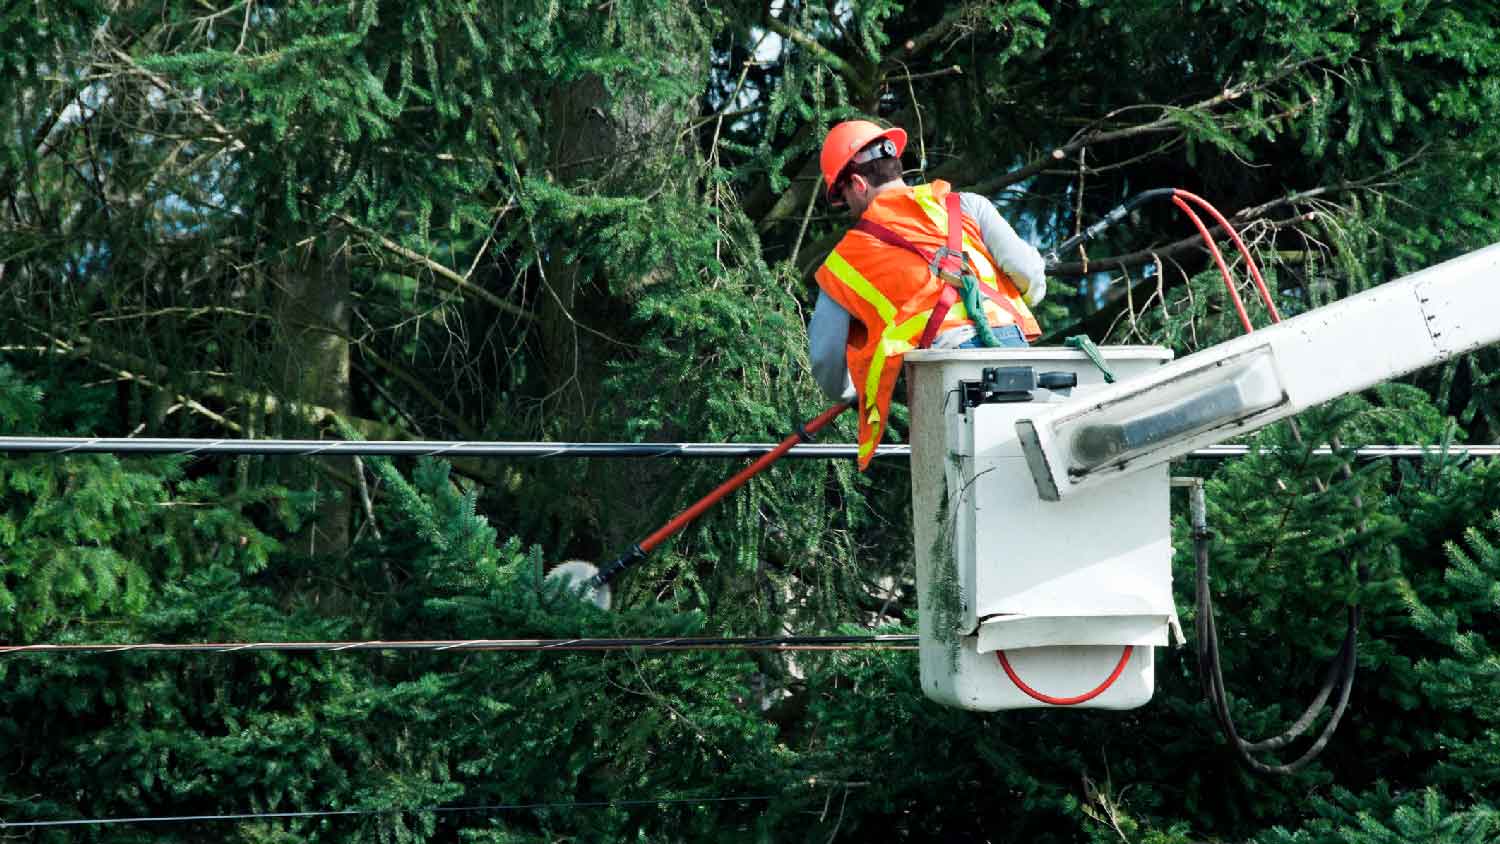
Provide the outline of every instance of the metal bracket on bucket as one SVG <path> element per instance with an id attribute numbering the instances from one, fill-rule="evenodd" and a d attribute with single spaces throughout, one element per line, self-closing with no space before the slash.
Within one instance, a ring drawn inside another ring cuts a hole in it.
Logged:
<path id="1" fill-rule="evenodd" d="M 959 381 L 959 387 L 961 392 L 960 413 L 964 413 L 970 408 L 989 403 L 1006 403 L 1027 402 L 1035 400 L 1034 390 L 1038 388 L 1061 392 L 1077 386 L 1077 374 L 1070 372 L 1045 372 L 1038 374 L 1031 366 L 1011 366 L 1007 367 L 986 367 L 981 372 L 981 379 L 977 381 Z"/>

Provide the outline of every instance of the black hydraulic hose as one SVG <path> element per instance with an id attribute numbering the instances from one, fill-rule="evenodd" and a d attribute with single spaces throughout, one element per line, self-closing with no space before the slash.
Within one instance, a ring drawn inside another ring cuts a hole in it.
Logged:
<path id="1" fill-rule="evenodd" d="M 1196 628 L 1200 680 L 1215 716 L 1242 763 L 1257 773 L 1287 775 L 1298 772 L 1323 751 L 1346 711 L 1357 666 L 1357 640 L 1361 611 L 1357 601 L 1348 607 L 1348 622 L 1343 644 L 1326 671 L 1322 686 L 1304 712 L 1281 734 L 1255 743 L 1241 738 L 1229 707 L 1209 586 L 1208 546 L 1209 542 L 1203 480 L 1196 479 L 1191 488 L 1191 519 L 1195 552 L 1197 609 Z M 1149 199 L 1167 195 L 1194 222 L 1221 272 L 1247 334 L 1254 330 L 1234 287 L 1233 280 L 1210 233 L 1185 200 L 1198 204 L 1226 229 L 1246 261 L 1273 322 L 1282 321 L 1251 254 L 1227 219 L 1202 198 L 1174 188 L 1143 192 L 1124 203 L 1078 237 L 1060 244 L 1051 255 L 1055 255 L 1094 235 Z M 1252 754 L 1282 749 L 1303 734 L 1319 716 L 1337 688 L 1337 701 L 1329 720 L 1306 752 L 1288 764 L 1269 765 L 1255 758 Z M 1289 421 L 1290 431 L 1299 449 L 1307 449 L 1295 419 Z M 1358 571 L 1361 590 L 1368 581 L 1369 567 L 1361 561 Z M 1339 464 L 1344 481 L 1351 481 L 1354 475 L 1347 460 Z M 1319 493 L 1327 493 L 1327 486 L 1320 478 L 1314 478 Z M 1357 490 L 1353 500 L 1357 509 L 1364 508 Z M 1356 531 L 1363 536 L 1367 525 L 1361 519 Z M 1330 440 L 1335 453 L 1341 448 L 1336 436 Z"/>
<path id="2" fill-rule="evenodd" d="M 1283 775 L 1295 774 L 1320 755 L 1332 737 L 1346 711 L 1353 684 L 1356 662 L 1356 638 L 1360 614 L 1358 606 L 1349 607 L 1349 626 L 1341 648 L 1330 663 L 1323 685 L 1312 702 L 1292 726 L 1280 735 L 1258 742 L 1247 741 L 1239 733 L 1230 709 L 1222 672 L 1222 661 L 1218 645 L 1218 635 L 1208 588 L 1207 540 L 1195 538 L 1195 556 L 1198 574 L 1198 606 L 1197 630 L 1200 676 L 1217 721 L 1229 740 L 1241 762 L 1256 773 Z M 1322 711 L 1335 688 L 1338 692 L 1338 698 L 1330 718 L 1311 745 L 1297 759 L 1285 764 L 1266 764 L 1251 754 L 1284 748 L 1303 733 Z"/>
<path id="3" fill-rule="evenodd" d="M 1104 215 L 1101 219 L 1078 234 L 1071 237 L 1058 244 L 1043 255 L 1045 263 L 1050 267 L 1058 263 L 1060 256 L 1070 251 L 1083 243 L 1096 237 L 1106 229 L 1117 223 L 1138 207 L 1154 199 L 1174 196 L 1176 188 L 1159 188 L 1145 191 L 1130 198 Z"/>
<path id="4" fill-rule="evenodd" d="M 1359 607 L 1349 607 L 1351 615 L 1345 637 L 1338 652 L 1328 663 L 1323 681 L 1317 693 L 1297 720 L 1280 735 L 1259 741 L 1245 743 L 1245 749 L 1252 752 L 1266 752 L 1278 750 L 1288 745 L 1308 729 L 1323 710 L 1329 697 L 1336 688 L 1342 689 L 1352 677 L 1359 620 Z M 1208 614 L 1213 637 L 1214 658 L 1219 659 L 1216 622 L 1211 610 Z M 1220 679 L 1218 683 L 1222 695 L 1223 684 Z"/>
<path id="5" fill-rule="evenodd" d="M 1197 616 L 1195 622 L 1200 680 L 1216 719 L 1243 764 L 1259 774 L 1294 775 L 1319 756 L 1331 739 L 1347 710 L 1357 666 L 1357 641 L 1362 612 L 1358 603 L 1348 606 L 1346 632 L 1340 649 L 1330 661 L 1319 690 L 1302 714 L 1282 734 L 1259 741 L 1247 741 L 1239 733 L 1230 710 L 1210 589 L 1208 548 L 1211 536 L 1206 524 L 1206 506 L 1201 479 L 1191 490 L 1191 520 L 1194 544 Z M 1283 764 L 1267 764 L 1251 755 L 1282 749 L 1304 733 L 1315 721 L 1335 693 L 1337 698 L 1330 717 L 1310 746 L 1293 761 Z M 1368 580 L 1368 568 L 1362 564 L 1359 569 L 1361 586 Z M 1346 463 L 1343 468 L 1345 475 L 1352 475 Z"/>

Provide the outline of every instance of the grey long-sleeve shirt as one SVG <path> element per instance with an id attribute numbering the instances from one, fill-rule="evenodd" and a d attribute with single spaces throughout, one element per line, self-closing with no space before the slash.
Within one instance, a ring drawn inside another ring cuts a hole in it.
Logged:
<path id="1" fill-rule="evenodd" d="M 977 223 L 985 246 L 998 265 L 1020 288 L 1029 303 L 1039 303 L 1045 294 L 1044 261 L 1039 251 L 1021 238 L 986 198 L 972 193 L 960 193 L 960 210 Z M 821 289 L 809 325 L 811 363 L 815 379 L 825 394 L 834 399 L 853 400 L 856 392 L 848 373 L 845 352 L 852 315 Z"/>

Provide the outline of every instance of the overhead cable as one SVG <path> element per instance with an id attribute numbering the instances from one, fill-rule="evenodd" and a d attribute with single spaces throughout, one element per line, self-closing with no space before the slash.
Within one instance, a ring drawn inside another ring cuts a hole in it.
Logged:
<path id="1" fill-rule="evenodd" d="M 741 459 L 762 456 L 777 448 L 777 443 L 669 443 L 418 441 L 366 441 L 249 439 L 14 437 L 0 437 L 0 454 L 68 454 L 274 456 L 410 456 L 536 458 L 660 458 L 667 457 Z M 1370 461 L 1385 458 L 1439 457 L 1446 454 L 1456 459 L 1500 457 L 1500 445 L 1425 445 L 1399 444 L 1368 446 L 1352 450 L 1355 460 Z M 856 459 L 858 446 L 839 444 L 801 444 L 785 452 L 787 457 L 809 459 Z M 1217 460 L 1244 457 L 1252 451 L 1249 445 L 1216 445 L 1189 452 L 1187 458 Z M 882 445 L 875 451 L 876 458 L 909 459 L 910 445 Z M 1313 450 L 1316 455 L 1333 455 L 1334 450 L 1326 446 Z"/>
<path id="2" fill-rule="evenodd" d="M 491 812 L 548 809 L 575 809 L 684 804 L 700 804 L 734 802 L 767 802 L 776 798 L 766 795 L 666 798 L 602 801 L 579 801 L 563 803 L 517 803 L 446 807 L 430 807 L 328 810 L 200 815 L 88 818 L 30 821 L 0 821 L 0 829 L 43 828 L 160 823 L 244 821 L 400 814 Z"/>
<path id="3" fill-rule="evenodd" d="M 609 651 L 634 649 L 660 651 L 733 650 L 800 651 L 829 650 L 915 650 L 918 636 L 901 634 L 848 636 L 795 636 L 740 638 L 690 637 L 656 638 L 492 639 L 311 642 L 127 643 L 50 643 L 19 645 L 0 645 L 0 655 L 153 652 L 200 653 L 397 651 Z"/>

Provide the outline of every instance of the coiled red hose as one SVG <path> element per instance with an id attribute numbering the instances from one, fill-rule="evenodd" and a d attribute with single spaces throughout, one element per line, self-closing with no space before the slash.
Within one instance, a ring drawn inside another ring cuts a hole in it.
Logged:
<path id="1" fill-rule="evenodd" d="M 996 654 L 1000 665 L 1006 674 L 1016 687 L 1030 697 L 1041 702 L 1053 705 L 1064 706 L 1074 705 L 1094 699 L 1111 687 L 1121 675 L 1132 655 L 1134 646 L 1128 644 L 1123 650 L 1120 660 L 1109 675 L 1099 686 L 1085 693 L 1071 697 L 1055 697 L 1035 690 L 1021 679 L 1010 664 L 1003 650 L 997 650 Z"/>

